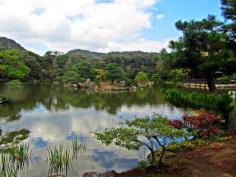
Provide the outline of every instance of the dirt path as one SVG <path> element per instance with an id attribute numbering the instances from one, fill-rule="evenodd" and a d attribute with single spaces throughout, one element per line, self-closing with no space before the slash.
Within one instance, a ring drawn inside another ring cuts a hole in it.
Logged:
<path id="1" fill-rule="evenodd" d="M 167 172 L 163 172 L 163 174 L 159 174 L 149 169 L 138 170 L 134 170 L 117 175 L 117 177 L 172 177 L 170 176 L 177 177 L 236 177 L 236 135 L 232 135 L 231 139 L 225 143 L 214 143 L 206 147 L 201 148 L 190 152 L 181 153 L 174 157 L 171 161 L 171 167 Z"/>

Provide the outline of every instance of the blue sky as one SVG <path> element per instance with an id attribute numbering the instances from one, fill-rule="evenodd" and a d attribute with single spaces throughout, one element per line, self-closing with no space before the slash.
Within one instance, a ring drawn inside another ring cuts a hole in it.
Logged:
<path id="1" fill-rule="evenodd" d="M 220 18 L 222 18 L 221 15 L 220 5 L 220 0 L 162 0 L 162 1 L 156 4 L 155 7 L 157 10 L 153 12 L 153 14 L 158 13 L 164 14 L 164 18 L 160 20 L 156 20 L 155 15 L 152 19 L 153 29 L 151 30 L 144 30 L 144 34 L 146 38 L 151 39 L 162 40 L 166 38 L 170 38 L 175 36 L 179 36 L 181 33 L 175 29 L 175 22 L 179 20 L 186 20 L 188 21 L 194 19 L 201 19 L 206 17 L 210 14 L 215 15 Z"/>
<path id="2" fill-rule="evenodd" d="M 26 48 L 40 54 L 44 53 L 48 50 L 57 50 L 65 52 L 72 49 L 78 48 L 102 52 L 131 50 L 154 51 L 158 51 L 168 46 L 169 40 L 178 38 L 181 34 L 175 27 L 175 21 L 182 20 L 201 19 L 210 14 L 215 15 L 221 19 L 220 0 L 69 0 L 49 0 L 45 1 L 39 0 L 0 0 L 0 36 L 3 36 L 15 39 Z"/>

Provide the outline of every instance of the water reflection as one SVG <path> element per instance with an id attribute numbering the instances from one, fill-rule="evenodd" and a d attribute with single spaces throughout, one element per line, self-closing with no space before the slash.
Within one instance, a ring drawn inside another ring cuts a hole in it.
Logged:
<path id="1" fill-rule="evenodd" d="M 23 89 L 13 93 L 1 86 L 0 94 L 6 94 L 13 98 L 10 104 L 0 106 L 0 123 L 4 131 L 8 131 L 25 128 L 31 131 L 30 136 L 27 140 L 32 148 L 31 156 L 32 162 L 27 173 L 22 173 L 19 177 L 40 177 L 47 176 L 46 158 L 45 157 L 48 147 L 60 144 L 62 143 L 66 145 L 70 143 L 73 138 L 78 137 L 79 141 L 87 144 L 87 152 L 81 153 L 76 161 L 72 162 L 73 167 L 68 176 L 73 177 L 82 176 L 85 171 L 95 171 L 102 172 L 113 169 L 119 172 L 129 169 L 135 166 L 140 159 L 140 154 L 136 152 L 131 152 L 115 146 L 107 147 L 103 145 L 93 137 L 93 131 L 99 131 L 104 129 L 118 126 L 121 121 L 134 118 L 136 116 L 151 115 L 154 111 L 174 118 L 181 115 L 182 111 L 166 103 L 158 89 L 146 89 L 135 92 L 127 93 L 97 93 L 81 92 L 48 85 L 40 86 L 28 86 L 24 87 Z"/>

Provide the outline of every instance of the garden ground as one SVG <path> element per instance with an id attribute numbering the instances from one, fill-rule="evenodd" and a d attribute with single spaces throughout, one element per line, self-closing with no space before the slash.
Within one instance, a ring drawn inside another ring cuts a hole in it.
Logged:
<path id="1" fill-rule="evenodd" d="M 228 135 L 230 137 L 229 141 L 222 143 L 216 142 L 209 145 L 205 147 L 201 147 L 195 150 L 187 152 L 177 154 L 177 155 L 168 159 L 168 164 L 172 164 L 168 167 L 165 167 L 162 173 L 157 174 L 157 170 L 153 168 L 141 169 L 135 169 L 130 171 L 115 175 L 115 177 L 172 177 L 170 176 L 177 177 L 236 177 L 236 133 Z"/>

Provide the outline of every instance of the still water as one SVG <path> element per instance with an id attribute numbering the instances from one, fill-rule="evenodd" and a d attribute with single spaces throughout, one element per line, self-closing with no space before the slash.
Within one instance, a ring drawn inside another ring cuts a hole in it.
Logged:
<path id="1" fill-rule="evenodd" d="M 92 171 L 103 172 L 111 170 L 115 170 L 119 172 L 134 168 L 140 160 L 144 158 L 142 153 L 128 151 L 122 148 L 111 146 L 107 147 L 95 139 L 93 133 L 95 131 L 101 131 L 106 128 L 117 127 L 119 123 L 137 116 L 151 115 L 154 111 L 162 115 L 166 115 L 171 118 L 176 118 L 182 115 L 183 111 L 171 105 L 165 101 L 158 88 L 139 89 L 135 92 L 113 93 L 95 93 L 91 92 L 70 90 L 65 88 L 46 85 L 41 86 L 27 85 L 21 89 L 15 90 L 10 90 L 3 86 L 0 89 L 0 95 L 3 94 L 10 96 L 12 101 L 10 104 L 0 105 L 0 126 L 4 132 L 26 129 L 30 130 L 30 136 L 26 141 L 30 146 L 31 150 L 30 155 L 31 161 L 27 171 L 19 173 L 19 177 L 46 177 L 48 174 L 48 168 L 46 160 L 46 156 L 47 148 L 62 144 L 69 144 L 73 138 L 78 137 L 81 143 L 86 144 L 86 151 L 81 153 L 78 159 L 72 162 L 72 168 L 69 173 L 68 177 L 81 177 L 85 172 Z"/>

